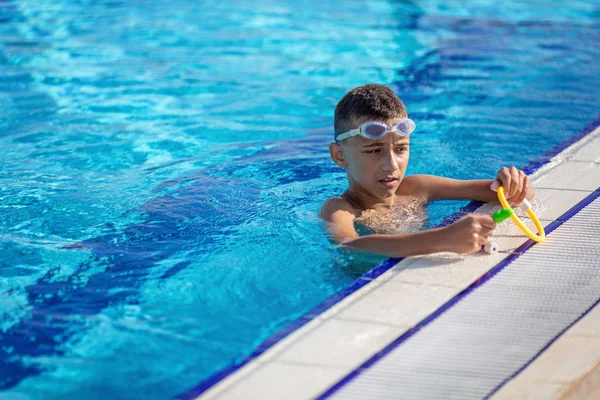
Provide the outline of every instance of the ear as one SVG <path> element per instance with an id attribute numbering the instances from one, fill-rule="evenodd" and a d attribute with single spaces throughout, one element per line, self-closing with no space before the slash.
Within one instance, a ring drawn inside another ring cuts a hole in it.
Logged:
<path id="1" fill-rule="evenodd" d="M 334 163 L 340 167 L 342 168 L 346 168 L 347 164 L 346 158 L 343 150 L 341 144 L 333 142 L 329 145 L 330 156 Z"/>

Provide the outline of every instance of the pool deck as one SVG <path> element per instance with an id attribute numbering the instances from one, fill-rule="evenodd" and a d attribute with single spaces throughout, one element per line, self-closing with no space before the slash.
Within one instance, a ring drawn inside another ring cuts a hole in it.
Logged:
<path id="1" fill-rule="evenodd" d="M 492 240 L 499 244 L 501 251 L 494 255 L 478 253 L 467 257 L 446 253 L 388 261 L 361 278 L 350 287 L 259 347 L 253 356 L 211 378 L 179 397 L 209 399 L 412 398 L 574 399 L 600 398 L 600 211 L 600 128 L 598 119 L 594 128 L 550 159 L 530 176 L 536 191 L 534 208 L 548 235 L 546 242 L 534 245 L 510 220 L 499 225 Z M 490 213 L 501 207 L 489 202 L 475 211 Z"/>

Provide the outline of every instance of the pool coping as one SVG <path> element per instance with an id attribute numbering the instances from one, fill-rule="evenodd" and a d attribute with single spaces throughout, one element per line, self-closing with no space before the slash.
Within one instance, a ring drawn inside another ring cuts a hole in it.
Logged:
<path id="1" fill-rule="evenodd" d="M 327 311 L 331 309 L 343 300 L 385 273 L 405 259 L 399 258 L 391 258 L 376 266 L 347 287 L 324 301 L 284 328 L 265 340 L 249 355 L 236 361 L 205 379 L 201 383 L 179 395 L 177 399 L 191 399 L 200 396 L 252 361 L 264 356 L 266 352 L 301 328 L 320 317 Z M 528 175 L 534 173 L 550 163 L 555 156 L 580 141 L 600 127 L 600 118 L 597 118 L 580 131 L 566 140 L 558 144 L 541 156 L 533 160 L 523 168 Z M 485 203 L 472 201 L 456 213 L 444 218 L 437 227 L 446 226 L 464 215 L 481 207 Z M 434 314 L 445 311 L 446 301 L 440 308 L 427 316 L 416 325 L 420 326 L 435 318 Z M 354 372 L 361 367 L 353 368 Z M 461 291 L 453 298 L 461 295 Z M 569 210 L 573 213 L 578 211 Z"/>

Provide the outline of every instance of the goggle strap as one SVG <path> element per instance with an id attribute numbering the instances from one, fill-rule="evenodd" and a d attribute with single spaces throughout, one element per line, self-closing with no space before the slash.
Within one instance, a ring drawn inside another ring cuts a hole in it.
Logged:
<path id="1" fill-rule="evenodd" d="M 356 128 L 354 129 L 353 129 L 337 136 L 336 141 L 340 141 L 356 135 L 361 133 L 360 128 Z"/>

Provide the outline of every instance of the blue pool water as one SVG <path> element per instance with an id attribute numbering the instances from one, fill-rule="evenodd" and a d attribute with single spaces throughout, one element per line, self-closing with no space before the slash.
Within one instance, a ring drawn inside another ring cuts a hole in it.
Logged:
<path id="1" fill-rule="evenodd" d="M 526 165 L 600 116 L 600 27 L 600 7 L 594 2 L 577 1 L 556 5 L 554 1 L 506 2 L 501 7 L 488 0 L 470 2 L 468 9 L 449 7 L 442 1 L 368 1 L 334 2 L 261 0 L 247 4 L 232 1 L 0 0 L 0 398 L 170 398 L 248 354 L 265 339 L 344 287 L 383 259 L 379 257 L 347 257 L 328 244 L 316 214 L 323 200 L 344 190 L 345 177 L 327 157 L 335 103 L 352 87 L 369 82 L 387 83 L 402 97 L 419 128 L 413 135 L 409 173 L 429 173 L 460 178 L 491 178 L 502 165 Z M 430 205 L 428 227 L 457 210 L 466 202 L 441 202 Z"/>

